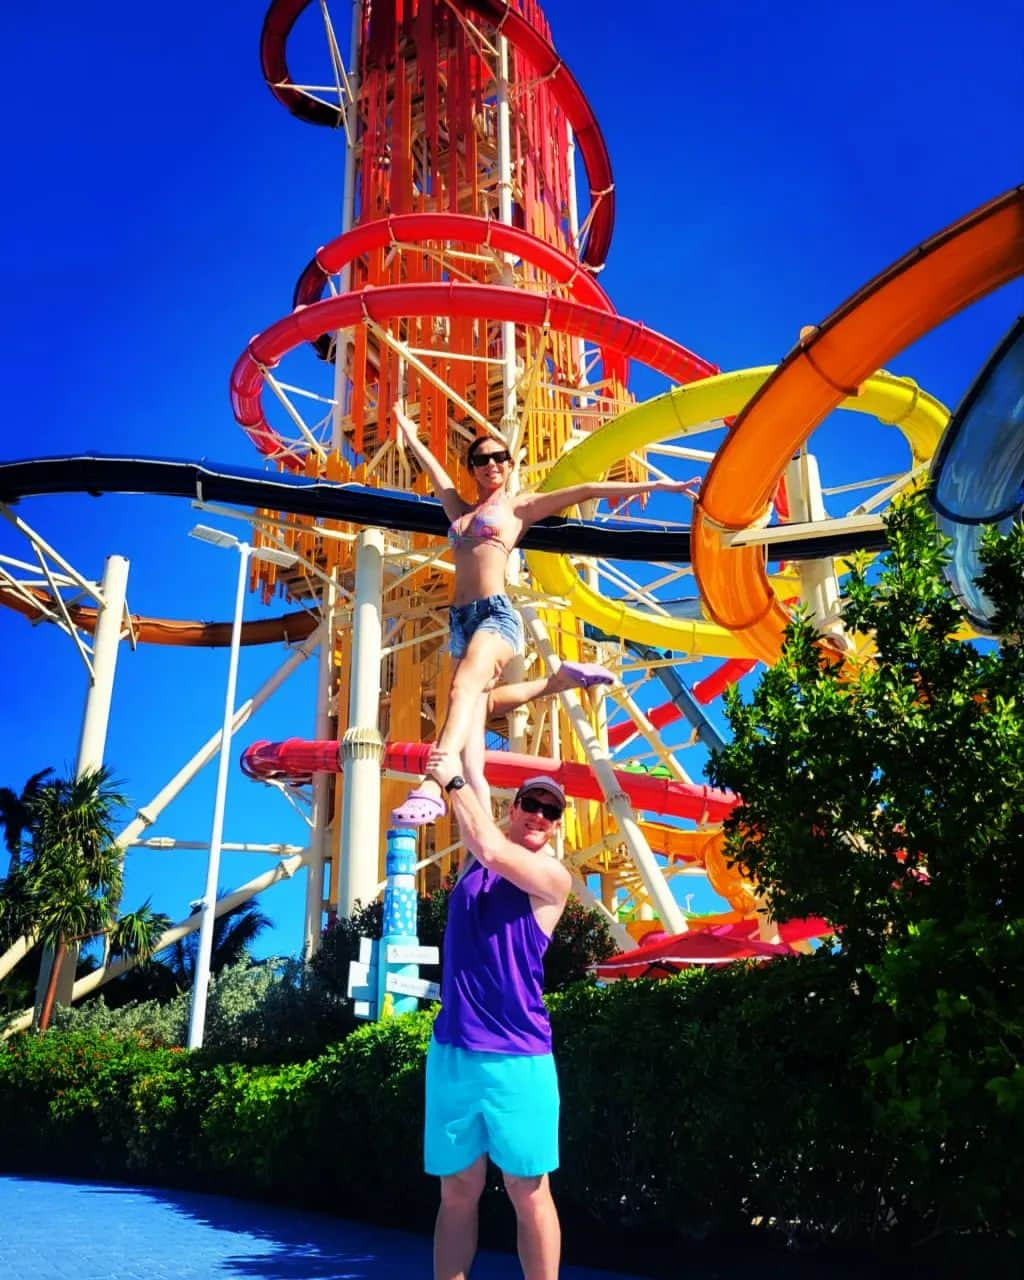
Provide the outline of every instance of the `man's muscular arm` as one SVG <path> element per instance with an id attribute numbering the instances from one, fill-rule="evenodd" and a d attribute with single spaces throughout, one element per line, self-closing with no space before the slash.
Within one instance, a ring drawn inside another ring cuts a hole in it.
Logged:
<path id="1" fill-rule="evenodd" d="M 460 833 L 466 847 L 480 862 L 541 902 L 563 905 L 571 889 L 571 876 L 567 868 L 555 859 L 541 852 L 532 852 L 512 842 L 504 835 L 481 805 L 469 786 L 449 793 L 449 801 L 459 824 Z M 457 771 L 451 764 L 447 755 L 437 753 L 431 755 L 428 765 L 429 773 L 444 787 Z"/>

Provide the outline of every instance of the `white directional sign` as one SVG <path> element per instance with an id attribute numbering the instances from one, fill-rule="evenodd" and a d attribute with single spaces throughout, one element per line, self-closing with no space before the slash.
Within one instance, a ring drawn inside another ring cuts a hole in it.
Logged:
<path id="1" fill-rule="evenodd" d="M 438 984 L 424 979 L 410 977 L 397 974 L 388 974 L 386 978 L 386 990 L 394 994 L 408 995 L 428 999 L 440 999 L 440 988 Z"/>
<path id="2" fill-rule="evenodd" d="M 376 997 L 376 988 L 377 976 L 376 965 L 369 966 L 353 960 L 349 965 L 348 984 L 348 997 L 358 1000 L 371 999 Z"/>
<path id="3" fill-rule="evenodd" d="M 439 960 L 439 949 L 435 946 L 419 946 L 396 944 L 388 944 L 386 958 L 389 964 L 437 964 Z"/>

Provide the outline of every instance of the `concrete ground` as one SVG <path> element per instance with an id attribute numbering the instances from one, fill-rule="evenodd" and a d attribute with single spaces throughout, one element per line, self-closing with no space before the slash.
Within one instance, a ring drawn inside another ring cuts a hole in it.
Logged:
<path id="1" fill-rule="evenodd" d="M 431 1280 L 431 1242 L 424 1237 L 276 1206 L 184 1191 L 0 1176 L 0 1276 L 5 1280 L 331 1280 Z M 521 1280 L 522 1272 L 512 1255 L 481 1253 L 473 1270 L 473 1280 Z M 565 1266 L 560 1280 L 639 1280 L 611 1272 Z"/>

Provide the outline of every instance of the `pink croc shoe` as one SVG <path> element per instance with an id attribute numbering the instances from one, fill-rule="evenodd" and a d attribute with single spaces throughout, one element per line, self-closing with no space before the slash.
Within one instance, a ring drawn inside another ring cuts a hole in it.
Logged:
<path id="1" fill-rule="evenodd" d="M 571 687 L 587 689 L 595 685 L 605 684 L 610 685 L 615 683 L 615 676 L 611 671 L 599 664 L 593 663 L 579 663 L 567 661 L 563 661 L 558 672 L 567 676 L 573 681 Z"/>
<path id="2" fill-rule="evenodd" d="M 396 826 L 413 827 L 427 825 L 444 816 L 446 809 L 444 801 L 431 792 L 414 789 L 408 793 L 404 802 L 391 811 L 391 822 Z"/>

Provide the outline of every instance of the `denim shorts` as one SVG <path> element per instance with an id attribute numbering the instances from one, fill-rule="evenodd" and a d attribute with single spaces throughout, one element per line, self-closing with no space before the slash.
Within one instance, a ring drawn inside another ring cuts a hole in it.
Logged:
<path id="1" fill-rule="evenodd" d="M 496 633 L 508 642 L 515 654 L 522 653 L 524 645 L 524 631 L 521 618 L 506 595 L 500 594 L 479 599 L 464 605 L 452 605 L 450 609 L 450 638 L 449 647 L 451 656 L 457 659 L 465 657 L 472 636 L 478 631 Z"/>
<path id="2" fill-rule="evenodd" d="M 538 1177 L 558 1167 L 559 1088 L 552 1054 L 524 1055 L 473 1051 L 437 1042 L 432 1036 L 427 1054 L 424 1162 L 426 1173 L 443 1177 L 461 1172 L 486 1153 L 503 1172 L 516 1177 Z"/>

